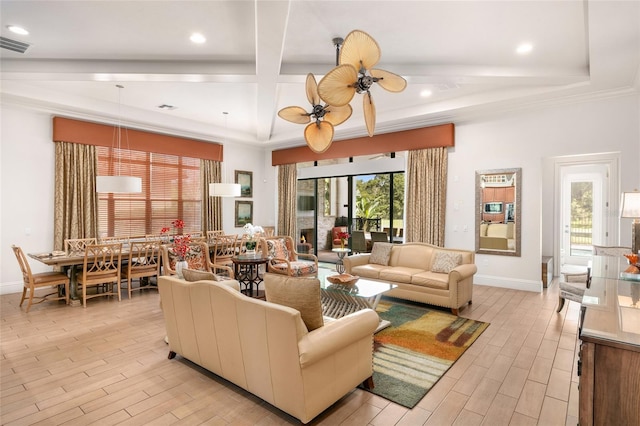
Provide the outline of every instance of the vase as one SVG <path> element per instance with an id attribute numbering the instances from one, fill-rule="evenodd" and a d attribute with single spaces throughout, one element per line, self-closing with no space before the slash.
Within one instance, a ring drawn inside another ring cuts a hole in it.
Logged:
<path id="1" fill-rule="evenodd" d="M 340 248 L 343 249 L 345 248 L 345 241 L 341 239 L 340 242 Z"/>
<path id="2" fill-rule="evenodd" d="M 181 260 L 177 262 L 176 261 L 175 268 L 176 274 L 178 278 L 183 279 L 184 277 L 182 272 L 184 268 L 188 268 L 188 262 L 185 260 Z"/>
<path id="3" fill-rule="evenodd" d="M 245 242 L 246 252 L 250 254 L 252 253 L 255 253 L 256 249 L 257 242 L 254 240 L 249 240 Z"/>

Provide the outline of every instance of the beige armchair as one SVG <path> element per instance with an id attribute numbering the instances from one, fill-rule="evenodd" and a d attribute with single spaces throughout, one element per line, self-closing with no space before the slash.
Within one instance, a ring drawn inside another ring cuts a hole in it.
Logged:
<path id="1" fill-rule="evenodd" d="M 260 243 L 262 247 L 262 253 L 265 253 L 270 258 L 267 264 L 267 268 L 268 272 L 282 274 L 292 276 L 316 276 L 318 271 L 318 260 L 315 255 L 307 253 L 297 253 L 293 239 L 289 236 L 277 236 L 268 238 L 261 238 Z"/>

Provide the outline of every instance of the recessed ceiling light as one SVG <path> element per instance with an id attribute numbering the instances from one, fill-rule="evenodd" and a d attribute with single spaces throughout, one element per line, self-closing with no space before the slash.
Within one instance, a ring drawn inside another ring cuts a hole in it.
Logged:
<path id="1" fill-rule="evenodd" d="M 27 30 L 21 27 L 13 25 L 7 25 L 7 27 L 11 32 L 22 35 L 28 35 L 29 33 Z"/>
<path id="2" fill-rule="evenodd" d="M 517 47 L 516 52 L 521 55 L 527 54 L 531 52 L 533 48 L 532 44 L 528 43 L 525 43 L 521 44 Z"/>
<path id="3" fill-rule="evenodd" d="M 190 40 L 194 43 L 201 44 L 207 41 L 206 40 L 206 39 L 202 34 L 198 33 L 194 33 L 190 36 Z"/>
<path id="4" fill-rule="evenodd" d="M 420 96 L 423 97 L 430 97 L 432 95 L 432 91 L 428 89 L 420 91 Z"/>

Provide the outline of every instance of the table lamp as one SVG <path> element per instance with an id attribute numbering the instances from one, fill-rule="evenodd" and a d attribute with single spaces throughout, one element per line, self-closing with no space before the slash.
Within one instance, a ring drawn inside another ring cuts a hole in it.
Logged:
<path id="1" fill-rule="evenodd" d="M 640 219 L 640 192 L 636 191 L 632 192 L 622 192 L 621 210 L 620 217 L 623 218 L 633 218 L 632 229 L 632 253 L 637 253 L 640 248 L 640 221 L 637 219 Z"/>

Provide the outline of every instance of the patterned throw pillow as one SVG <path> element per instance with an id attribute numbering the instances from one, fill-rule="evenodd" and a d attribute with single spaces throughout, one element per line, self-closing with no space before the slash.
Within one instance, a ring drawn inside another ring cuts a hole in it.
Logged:
<path id="1" fill-rule="evenodd" d="M 431 269 L 432 272 L 449 273 L 453 269 L 462 263 L 462 254 L 453 252 L 435 251 L 433 263 Z"/>
<path id="2" fill-rule="evenodd" d="M 288 251 L 285 239 L 271 239 L 267 240 L 267 244 L 268 256 L 273 258 L 284 259 L 289 260 L 289 251 Z"/>
<path id="3" fill-rule="evenodd" d="M 270 273 L 264 274 L 265 297 L 268 302 L 274 303 L 290 307 L 299 311 L 308 331 L 314 330 L 323 326 L 322 306 L 321 302 L 320 283 L 318 279 L 314 278 L 310 278 L 290 277 L 282 275 Z"/>
<path id="4" fill-rule="evenodd" d="M 217 275 L 211 272 L 184 268 L 182 271 L 184 279 L 189 282 L 199 281 L 203 280 L 218 281 L 222 281 L 223 279 Z"/>
<path id="5" fill-rule="evenodd" d="M 386 266 L 389 264 L 389 260 L 393 244 L 391 243 L 375 242 L 369 259 L 369 263 L 378 264 Z"/>

